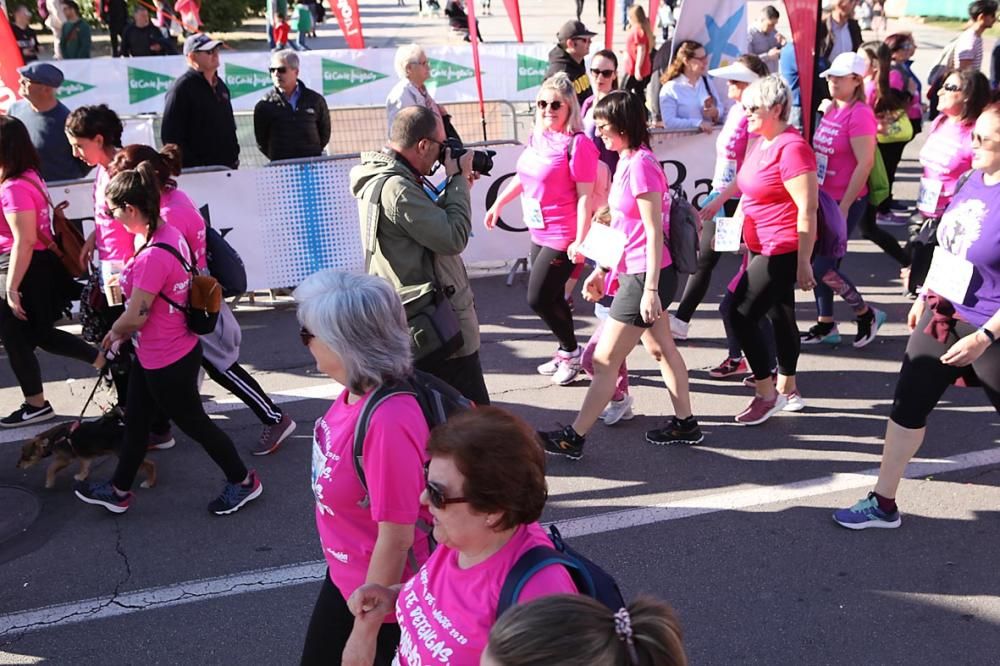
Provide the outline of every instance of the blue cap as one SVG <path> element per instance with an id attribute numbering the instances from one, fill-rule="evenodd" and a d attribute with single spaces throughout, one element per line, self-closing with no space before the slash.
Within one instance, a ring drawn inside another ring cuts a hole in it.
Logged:
<path id="1" fill-rule="evenodd" d="M 51 87 L 58 88 L 62 83 L 64 79 L 64 75 L 62 71 L 56 67 L 46 62 L 34 62 L 17 69 L 18 73 L 34 83 Z"/>
<path id="2" fill-rule="evenodd" d="M 218 40 L 214 40 L 208 35 L 204 33 L 200 33 L 191 36 L 186 39 L 183 48 L 183 53 L 185 56 L 198 51 L 209 51 L 221 45 L 222 41 Z"/>

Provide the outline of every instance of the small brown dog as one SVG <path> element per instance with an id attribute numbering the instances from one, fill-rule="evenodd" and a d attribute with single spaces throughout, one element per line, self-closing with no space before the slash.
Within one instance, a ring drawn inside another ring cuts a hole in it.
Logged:
<path id="1" fill-rule="evenodd" d="M 114 411 L 95 420 L 87 421 L 71 421 L 53 427 L 23 444 L 21 456 L 17 464 L 18 469 L 29 469 L 49 456 L 53 458 L 46 472 L 45 488 L 54 488 L 56 475 L 75 460 L 79 460 L 80 466 L 74 477 L 79 482 L 88 478 L 93 459 L 112 454 L 117 455 L 123 440 L 125 426 L 118 413 Z M 157 476 L 155 464 L 149 460 L 144 460 L 140 467 L 147 479 L 140 484 L 144 489 L 155 486 Z"/>

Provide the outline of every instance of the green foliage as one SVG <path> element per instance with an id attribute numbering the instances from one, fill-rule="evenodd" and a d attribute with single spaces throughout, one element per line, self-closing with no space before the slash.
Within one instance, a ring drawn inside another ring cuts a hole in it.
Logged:
<path id="1" fill-rule="evenodd" d="M 250 16 L 263 13 L 265 6 L 265 0 L 203 0 L 200 15 L 207 31 L 227 31 L 238 27 L 244 19 Z"/>

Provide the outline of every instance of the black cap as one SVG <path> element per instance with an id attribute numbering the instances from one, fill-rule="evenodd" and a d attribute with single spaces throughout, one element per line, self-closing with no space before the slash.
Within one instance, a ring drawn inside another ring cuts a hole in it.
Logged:
<path id="1" fill-rule="evenodd" d="M 560 29 L 557 34 L 557 39 L 560 44 L 564 44 L 568 39 L 582 37 L 595 37 L 597 33 L 588 30 L 582 21 L 572 20 L 565 23 Z"/>

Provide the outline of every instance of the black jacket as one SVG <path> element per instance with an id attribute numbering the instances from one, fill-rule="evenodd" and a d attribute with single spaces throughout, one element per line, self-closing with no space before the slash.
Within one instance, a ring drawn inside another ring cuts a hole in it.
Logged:
<path id="1" fill-rule="evenodd" d="M 257 144 L 262 153 L 272 161 L 277 160 L 318 156 L 322 154 L 330 138 L 331 124 L 327 103 L 322 96 L 298 81 L 300 95 L 296 109 L 292 107 L 277 88 L 272 89 L 254 108 L 254 131 Z"/>
<path id="2" fill-rule="evenodd" d="M 822 41 L 821 55 L 829 60 L 833 59 L 829 57 L 832 51 L 834 43 L 833 22 L 832 16 L 827 16 L 825 20 L 826 28 L 826 34 Z M 860 47 L 863 41 L 862 33 L 859 22 L 852 18 L 848 18 L 847 24 L 852 44 L 852 51 L 857 51 Z"/>
<path id="3" fill-rule="evenodd" d="M 176 55 L 176 50 L 173 46 L 164 36 L 160 29 L 151 23 L 142 28 L 138 27 L 135 23 L 131 23 L 125 29 L 122 39 L 122 55 L 136 57 L 147 56 Z M 157 43 L 160 47 L 158 51 L 152 51 L 151 46 Z"/>
<path id="4" fill-rule="evenodd" d="M 578 102 L 582 105 L 585 100 L 593 94 L 589 77 L 585 64 L 576 62 L 561 46 L 557 45 L 550 52 L 548 56 L 549 65 L 545 75 L 546 79 L 559 72 L 565 72 L 570 79 L 578 96 Z"/>
<path id="5" fill-rule="evenodd" d="M 237 168 L 240 150 L 229 90 L 224 81 L 218 75 L 214 89 L 200 72 L 190 69 L 175 81 L 166 96 L 161 133 L 162 144 L 175 143 L 182 148 L 183 168 L 220 165 Z"/>

